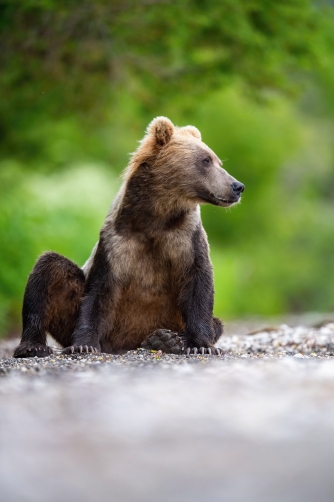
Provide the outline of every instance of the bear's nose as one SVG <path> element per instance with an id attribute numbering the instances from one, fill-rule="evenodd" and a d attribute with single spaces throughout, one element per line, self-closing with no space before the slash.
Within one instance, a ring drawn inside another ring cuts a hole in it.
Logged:
<path id="1" fill-rule="evenodd" d="M 244 184 L 241 183 L 236 181 L 231 184 L 231 189 L 234 194 L 240 196 L 242 192 L 243 192 L 245 187 Z"/>

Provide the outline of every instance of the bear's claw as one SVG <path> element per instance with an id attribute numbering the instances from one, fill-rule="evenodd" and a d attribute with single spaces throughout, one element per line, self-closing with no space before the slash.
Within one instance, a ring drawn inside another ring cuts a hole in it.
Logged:
<path id="1" fill-rule="evenodd" d="M 199 350 L 201 355 L 216 355 L 220 356 L 224 354 L 223 353 L 222 350 L 213 346 L 209 346 L 211 347 L 200 347 L 200 349 Z M 198 349 L 197 347 L 193 347 L 191 348 L 187 348 L 186 354 L 189 355 L 197 355 L 198 353 Z"/>
<path id="2" fill-rule="evenodd" d="M 83 353 L 87 353 L 96 354 L 100 352 L 98 348 L 91 346 L 86 345 L 82 346 L 83 345 L 78 346 L 72 345 L 62 350 L 62 354 L 71 354 L 78 353 L 82 354 Z"/>

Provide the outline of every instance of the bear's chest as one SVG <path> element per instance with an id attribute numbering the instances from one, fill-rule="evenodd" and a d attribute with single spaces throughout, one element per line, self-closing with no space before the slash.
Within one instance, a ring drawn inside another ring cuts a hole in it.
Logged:
<path id="1" fill-rule="evenodd" d="M 113 243 L 113 248 L 109 254 L 109 258 L 111 262 L 111 267 L 118 281 L 129 284 L 136 285 L 143 290 L 149 289 L 153 292 L 165 287 L 174 282 L 191 264 L 193 260 L 193 255 L 192 242 L 190 237 L 184 234 L 175 232 L 170 232 L 157 238 L 147 237 L 144 235 L 128 238 L 121 238 Z"/>

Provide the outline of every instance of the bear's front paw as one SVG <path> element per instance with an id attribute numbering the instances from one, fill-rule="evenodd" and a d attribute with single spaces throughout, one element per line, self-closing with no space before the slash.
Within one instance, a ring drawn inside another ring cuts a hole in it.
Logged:
<path id="1" fill-rule="evenodd" d="M 96 354 L 100 352 L 100 347 L 89 345 L 72 345 L 62 350 L 62 354 L 67 354 L 82 353 L 87 354 L 85 353 Z"/>
<path id="2" fill-rule="evenodd" d="M 49 346 L 42 344 L 36 344 L 29 342 L 22 342 L 15 350 L 13 356 L 15 358 L 19 358 L 42 357 L 46 357 L 54 353 Z"/>

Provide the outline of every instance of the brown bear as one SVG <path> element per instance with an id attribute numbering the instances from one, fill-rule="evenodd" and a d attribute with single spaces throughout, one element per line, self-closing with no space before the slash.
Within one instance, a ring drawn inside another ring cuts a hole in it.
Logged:
<path id="1" fill-rule="evenodd" d="M 168 118 L 158 116 L 150 124 L 144 137 L 124 173 L 124 182 L 110 209 L 100 233 L 99 241 L 82 269 L 66 258 L 54 252 L 47 252 L 39 258 L 28 279 L 23 302 L 23 331 L 20 345 L 15 349 L 14 357 L 47 356 L 53 352 L 46 344 L 47 332 L 64 347 L 63 353 L 89 352 L 94 353 L 101 351 L 111 353 L 143 347 L 178 353 L 184 352 L 220 353 L 213 346 L 222 333 L 222 323 L 213 316 L 213 274 L 209 254 L 207 237 L 202 225 L 199 204 L 207 203 L 222 207 L 228 207 L 240 201 L 245 186 L 237 181 L 222 168 L 222 163 L 213 151 L 201 141 L 200 131 L 192 126 L 176 128 Z"/>

